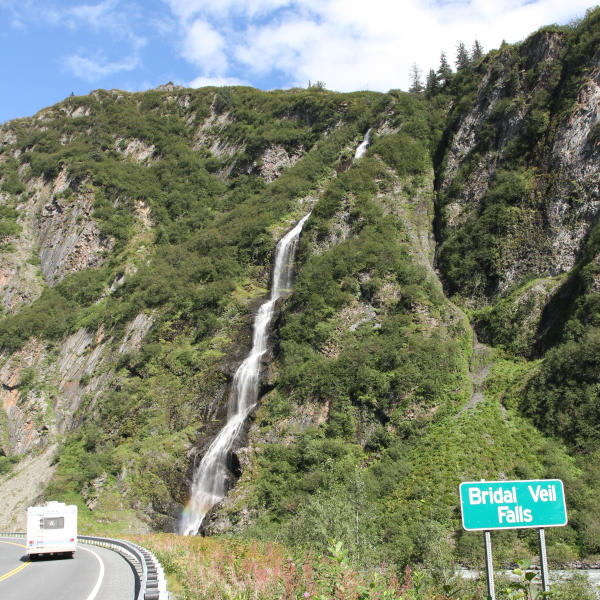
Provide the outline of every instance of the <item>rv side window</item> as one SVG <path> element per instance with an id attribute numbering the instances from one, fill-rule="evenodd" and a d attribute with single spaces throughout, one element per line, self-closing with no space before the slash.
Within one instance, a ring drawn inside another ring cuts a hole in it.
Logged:
<path id="1" fill-rule="evenodd" d="M 60 517 L 44 518 L 40 519 L 40 528 L 45 529 L 64 529 L 64 517 Z"/>

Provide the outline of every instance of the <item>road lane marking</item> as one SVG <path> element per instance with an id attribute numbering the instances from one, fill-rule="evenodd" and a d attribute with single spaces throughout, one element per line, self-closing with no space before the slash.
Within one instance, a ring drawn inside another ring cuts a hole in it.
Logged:
<path id="1" fill-rule="evenodd" d="M 103 580 L 105 570 L 103 561 L 98 554 L 90 549 L 80 546 L 78 548 L 88 552 L 94 555 L 98 561 L 100 566 L 100 571 L 98 579 L 95 586 L 86 600 L 94 600 L 98 593 Z"/>
<path id="2" fill-rule="evenodd" d="M 5 575 L 0 575 L 0 582 L 4 581 L 13 575 L 19 572 L 32 564 L 28 561 L 22 564 L 16 568 L 4 574 Z M 11 545 L 23 548 L 26 548 L 26 546 L 22 544 L 0 540 L 0 543 Z"/>
<path id="3" fill-rule="evenodd" d="M 29 566 L 30 566 L 31 563 L 29 561 L 22 564 L 18 567 L 7 573 L 1 576 L 0 577 L 0 582 L 1 582 L 5 580 L 19 572 Z"/>
<path id="4" fill-rule="evenodd" d="M 25 545 L 12 542 L 1 540 L 0 539 L 0 543 L 17 546 L 19 547 L 26 548 L 26 546 Z"/>

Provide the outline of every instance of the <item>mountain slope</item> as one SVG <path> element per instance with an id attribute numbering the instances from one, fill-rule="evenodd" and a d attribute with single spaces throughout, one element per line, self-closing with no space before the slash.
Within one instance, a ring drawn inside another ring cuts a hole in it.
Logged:
<path id="1" fill-rule="evenodd" d="M 1 470 L 9 472 L 16 457 L 38 454 L 56 443 L 55 472 L 42 495 L 78 502 L 86 528 L 98 530 L 147 529 L 174 530 L 187 496 L 194 466 L 223 424 L 232 375 L 249 349 L 254 309 L 267 294 L 275 242 L 312 208 L 300 242 L 294 291 L 279 302 L 263 373 L 260 406 L 230 457 L 235 486 L 204 522 L 205 533 L 227 532 L 322 549 L 331 537 L 342 540 L 356 563 L 426 561 L 442 568 L 455 557 L 477 562 L 481 549 L 459 526 L 457 486 L 462 479 L 562 477 L 566 484 L 571 524 L 548 535 L 549 553 L 558 562 L 598 553 L 598 366 L 598 111 L 600 11 L 595 10 L 575 28 L 545 28 L 516 46 L 505 46 L 462 68 L 442 85 L 422 94 L 333 93 L 319 88 L 264 93 L 249 88 L 161 89 L 138 94 L 98 90 L 86 97 L 71 97 L 29 119 L 8 122 L 0 128 L 1 254 L 3 318 L 0 322 Z M 496 544 L 502 561 L 535 552 L 535 539 L 527 534 L 501 533 Z M 366 155 L 354 160 L 354 151 L 370 128 L 372 140 Z M 490 373 L 474 390 L 475 372 Z M 493 349 L 472 353 L 480 340 Z"/>

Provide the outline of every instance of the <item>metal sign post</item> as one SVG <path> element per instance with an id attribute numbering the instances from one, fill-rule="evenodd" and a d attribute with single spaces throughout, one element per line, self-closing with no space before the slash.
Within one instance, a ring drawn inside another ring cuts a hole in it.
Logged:
<path id="1" fill-rule="evenodd" d="M 491 531 L 484 531 L 485 556 L 487 575 L 488 596 L 491 600 L 495 600 L 495 588 L 494 583 L 493 562 L 492 558 L 491 535 Z"/>
<path id="2" fill-rule="evenodd" d="M 542 591 L 545 592 L 549 591 L 549 578 L 547 556 L 546 551 L 545 536 L 545 532 L 543 528 L 538 529 L 539 545 L 539 550 L 541 566 L 542 582 Z"/>

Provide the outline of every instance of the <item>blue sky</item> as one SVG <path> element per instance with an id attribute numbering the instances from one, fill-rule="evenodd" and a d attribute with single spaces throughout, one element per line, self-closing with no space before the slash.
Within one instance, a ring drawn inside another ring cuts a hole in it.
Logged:
<path id="1" fill-rule="evenodd" d="M 2 57 L 2 88 L 0 92 L 0 122 L 32 114 L 72 94 L 84 94 L 98 88 L 138 91 L 152 88 L 168 81 L 187 86 L 247 84 L 263 89 L 305 87 L 309 81 L 323 81 L 329 89 L 343 91 L 366 89 L 386 91 L 392 88 L 408 89 L 410 66 L 415 62 L 426 72 L 430 67 L 437 68 L 442 49 L 453 62 L 457 42 L 462 40 L 469 46 L 477 38 L 487 50 L 498 47 L 502 41 L 519 41 L 541 26 L 552 23 L 566 23 L 585 14 L 591 0 L 139 0 L 90 0 L 84 3 L 67 0 L 0 0 L 0 50 Z"/>

